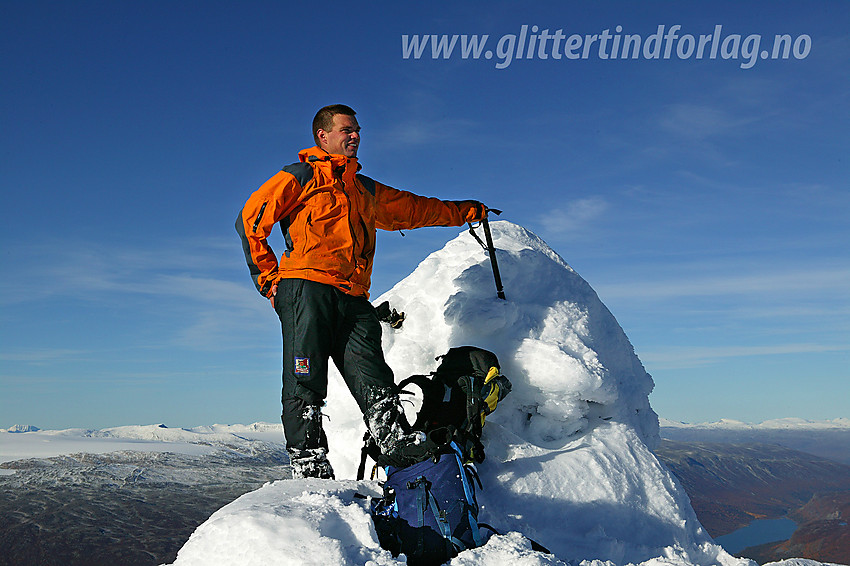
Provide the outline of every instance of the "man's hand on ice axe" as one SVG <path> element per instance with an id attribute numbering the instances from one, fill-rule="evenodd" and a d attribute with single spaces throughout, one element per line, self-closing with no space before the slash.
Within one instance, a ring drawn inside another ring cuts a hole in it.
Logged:
<path id="1" fill-rule="evenodd" d="M 478 206 L 480 206 L 480 209 L 476 209 L 479 215 L 475 220 L 468 221 L 468 224 L 471 226 L 473 222 L 478 222 L 482 223 L 482 225 L 487 223 L 489 214 L 501 215 L 502 210 L 491 208 L 477 201 L 468 201 L 474 203 Z M 489 227 L 485 227 L 488 231 L 489 231 Z"/>
<path id="2" fill-rule="evenodd" d="M 482 203 L 475 200 L 466 200 L 462 201 L 454 201 L 458 208 L 463 220 L 469 223 L 482 221 L 486 216 L 488 208 Z"/>

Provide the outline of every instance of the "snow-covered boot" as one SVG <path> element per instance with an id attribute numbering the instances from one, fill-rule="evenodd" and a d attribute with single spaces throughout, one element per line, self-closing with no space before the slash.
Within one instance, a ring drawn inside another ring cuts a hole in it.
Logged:
<path id="1" fill-rule="evenodd" d="M 287 444 L 287 448 L 294 478 L 311 478 L 334 479 L 334 472 L 327 458 L 328 450 L 328 445 L 325 433 L 322 426 L 322 407 L 318 404 L 310 404 L 299 398 L 284 399 L 284 407 L 285 411 L 282 417 Z"/>
<path id="2" fill-rule="evenodd" d="M 334 479 L 334 473 L 331 465 L 327 457 L 327 449 L 323 448 L 317 448 L 304 450 L 294 449 L 287 449 L 290 461 L 293 477 L 293 479 L 313 478 L 326 479 Z"/>
<path id="3" fill-rule="evenodd" d="M 398 396 L 393 393 L 374 402 L 364 415 L 364 420 L 371 436 L 381 453 L 380 465 L 392 465 L 398 467 L 405 467 L 421 461 L 429 456 L 429 449 L 433 447 L 427 442 L 427 437 L 423 432 L 412 430 L 404 415 Z"/>

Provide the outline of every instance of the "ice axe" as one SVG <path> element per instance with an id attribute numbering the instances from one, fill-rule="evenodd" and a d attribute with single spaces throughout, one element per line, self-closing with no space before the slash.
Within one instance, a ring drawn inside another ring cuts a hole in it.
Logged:
<path id="1" fill-rule="evenodd" d="M 507 300 L 503 288 L 492 238 L 487 215 L 491 212 L 497 215 L 501 214 L 501 210 L 485 208 L 485 215 L 481 222 L 485 235 L 486 245 L 481 240 L 474 230 L 472 223 L 468 223 L 469 227 L 469 231 L 474 238 L 480 243 L 489 256 L 494 276 L 498 299 Z"/>

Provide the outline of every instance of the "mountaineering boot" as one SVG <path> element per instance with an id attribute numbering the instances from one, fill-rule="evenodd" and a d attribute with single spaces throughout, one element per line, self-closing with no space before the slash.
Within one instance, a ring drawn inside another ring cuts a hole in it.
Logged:
<path id="1" fill-rule="evenodd" d="M 391 394 L 376 401 L 364 414 L 364 420 L 368 430 L 381 452 L 381 465 L 391 465 L 397 467 L 405 467 L 421 461 L 428 457 L 430 448 L 427 437 L 423 431 L 412 431 L 404 415 L 398 396 Z"/>
<path id="2" fill-rule="evenodd" d="M 328 449 L 327 439 L 322 426 L 322 416 L 321 405 L 315 404 L 310 404 L 299 398 L 284 399 L 284 413 L 282 417 L 287 444 L 287 452 L 289 456 L 293 474 L 293 478 L 311 478 L 334 479 L 334 472 L 327 457 Z"/>
<path id="3" fill-rule="evenodd" d="M 327 457 L 327 449 L 321 448 L 301 450 L 300 449 L 286 449 L 290 459 L 290 464 L 292 469 L 293 479 L 313 478 L 326 479 L 334 479 L 334 473 L 331 465 Z"/>

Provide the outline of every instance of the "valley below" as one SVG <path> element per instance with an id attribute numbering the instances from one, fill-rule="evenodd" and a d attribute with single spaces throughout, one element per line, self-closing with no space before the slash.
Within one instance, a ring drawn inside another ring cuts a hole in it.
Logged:
<path id="1" fill-rule="evenodd" d="M 688 494 L 698 518 L 712 537 L 726 535 L 760 519 L 791 518 L 798 526 L 789 540 L 768 542 L 743 549 L 735 554 L 764 563 L 794 557 L 843 564 L 850 564 L 850 527 L 847 520 L 850 515 L 850 466 L 845 464 L 775 444 L 736 444 L 714 442 L 676 441 L 665 439 L 655 452 L 680 481 Z"/>
<path id="2" fill-rule="evenodd" d="M 0 475 L 0 566 L 152 566 L 173 562 L 179 550 L 195 529 L 219 508 L 266 483 L 291 476 L 284 448 L 267 443 L 254 443 L 251 453 L 222 448 L 210 455 L 194 456 L 184 454 L 125 451 L 102 454 L 82 454 L 8 462 L 1 467 L 16 472 L 10 475 Z"/>

